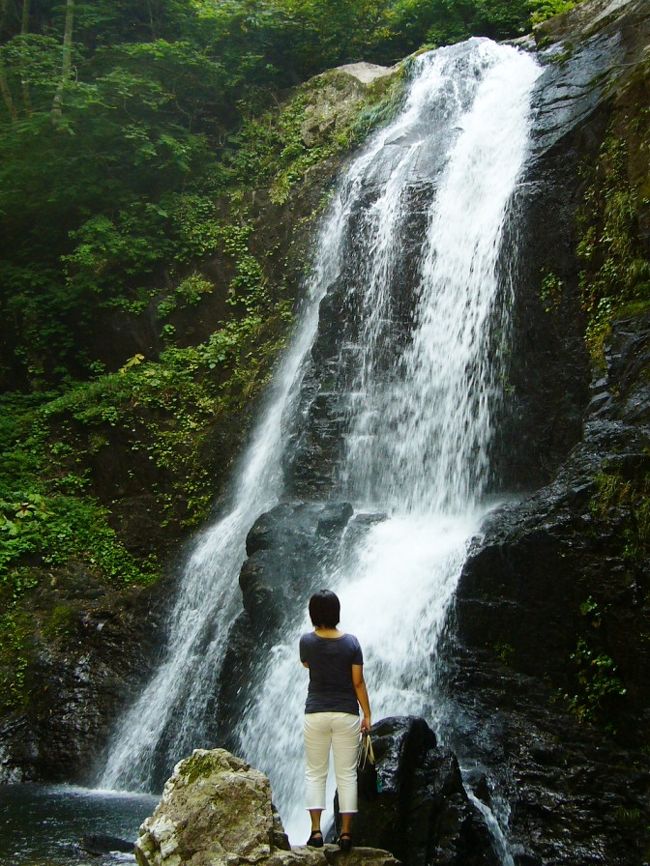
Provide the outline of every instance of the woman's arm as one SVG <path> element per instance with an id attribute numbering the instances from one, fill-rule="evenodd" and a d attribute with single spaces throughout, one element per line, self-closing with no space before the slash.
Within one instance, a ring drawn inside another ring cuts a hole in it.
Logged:
<path id="1" fill-rule="evenodd" d="M 361 723 L 361 731 L 366 733 L 370 730 L 371 724 L 371 712 L 368 694 L 363 675 L 363 665 L 352 664 L 352 678 L 353 684 L 358 701 L 364 714 Z"/>

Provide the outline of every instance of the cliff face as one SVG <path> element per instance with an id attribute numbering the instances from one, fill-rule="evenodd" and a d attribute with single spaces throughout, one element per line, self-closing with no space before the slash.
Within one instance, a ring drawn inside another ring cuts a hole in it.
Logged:
<path id="1" fill-rule="evenodd" d="M 648 237 L 648 14 L 642 3 L 587 4 L 540 27 L 536 35 L 548 67 L 539 84 L 535 164 L 520 198 L 526 255 L 525 293 L 517 295 L 512 416 L 505 445 L 516 455 L 511 471 L 532 486 L 542 477 L 550 481 L 532 494 L 493 513 L 463 570 L 456 599 L 454 636 L 448 648 L 449 695 L 457 715 L 455 746 L 485 761 L 505 788 L 512 805 L 510 824 L 520 863 L 634 863 L 648 857 L 647 815 L 650 631 L 648 521 L 649 464 Z M 531 465 L 523 454 L 537 455 Z"/>
<path id="2" fill-rule="evenodd" d="M 647 859 L 649 658 L 648 541 L 649 382 L 648 151 L 648 12 L 644 2 L 613 3 L 588 3 L 538 28 L 536 50 L 545 69 L 535 88 L 532 159 L 516 194 L 510 242 L 518 245 L 506 405 L 496 449 L 495 494 L 515 492 L 518 500 L 493 512 L 463 569 L 445 650 L 449 711 L 445 734 L 465 765 L 476 763 L 475 790 L 498 812 L 504 798 L 512 805 L 508 823 L 515 864 L 631 864 Z M 249 556 L 240 576 L 246 610 L 238 623 L 222 697 L 222 736 L 254 669 L 255 649 L 246 636 L 253 630 L 269 639 L 309 594 L 303 577 L 383 515 L 360 519 L 345 503 L 313 504 L 333 495 L 345 421 L 330 383 L 344 364 L 337 345 L 341 321 L 355 321 L 344 305 L 344 287 L 337 284 L 322 304 L 319 333 L 303 389 L 305 422 L 286 456 L 287 501 L 260 519 L 247 539 Z M 414 200 L 406 235 L 416 241 L 422 230 L 421 211 Z M 405 291 L 401 306 L 408 321 L 409 295 Z"/>
<path id="3" fill-rule="evenodd" d="M 8 433 L 6 466 L 29 469 L 28 485 L 39 485 L 43 494 L 25 503 L 26 521 L 33 520 L 34 532 L 25 554 L 8 563 L 8 579 L 0 585 L 4 610 L 0 624 L 0 780 L 92 780 L 115 719 L 152 672 L 165 636 L 165 616 L 191 532 L 209 517 L 250 427 L 260 395 L 286 338 L 310 259 L 310 240 L 332 184 L 351 147 L 391 109 L 401 87 L 399 71 L 362 63 L 320 74 L 292 92 L 278 108 L 245 129 L 238 156 L 250 181 L 214 203 L 211 227 L 214 253 L 197 264 L 200 291 L 162 307 L 159 296 L 142 312 L 97 312 L 93 342 L 98 357 L 113 371 L 34 408 L 26 405 Z M 164 336 L 165 321 L 176 330 L 172 345 Z"/>

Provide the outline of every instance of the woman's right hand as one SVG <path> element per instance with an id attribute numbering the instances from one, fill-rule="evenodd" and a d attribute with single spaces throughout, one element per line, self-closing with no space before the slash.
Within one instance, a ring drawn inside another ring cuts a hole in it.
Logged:
<path id="1" fill-rule="evenodd" d="M 360 728 L 362 734 L 366 734 L 370 732 L 371 724 L 371 717 L 364 715 L 361 721 Z"/>

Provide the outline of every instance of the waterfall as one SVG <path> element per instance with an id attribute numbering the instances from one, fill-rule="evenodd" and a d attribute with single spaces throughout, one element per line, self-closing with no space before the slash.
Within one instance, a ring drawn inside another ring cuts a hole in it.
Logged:
<path id="1" fill-rule="evenodd" d="M 436 647 L 471 537 L 477 532 L 487 509 L 484 494 L 489 480 L 490 444 L 498 417 L 511 292 L 507 265 L 514 252 L 500 248 L 508 207 L 527 152 L 530 93 L 540 70 L 529 56 L 485 40 L 472 41 L 418 57 L 405 109 L 392 125 L 377 135 L 350 170 L 359 201 L 347 209 L 357 217 L 348 229 L 356 248 L 367 252 L 346 277 L 347 307 L 358 311 L 363 320 L 343 334 L 342 347 L 359 359 L 352 375 L 339 363 L 348 419 L 343 465 L 339 468 L 339 490 L 358 510 L 386 512 L 323 580 L 341 596 L 344 630 L 357 634 L 363 647 L 374 718 L 405 713 L 421 714 L 435 722 L 445 712 L 435 694 Z M 258 692 L 238 728 L 241 750 L 251 762 L 270 774 L 276 802 L 291 836 L 299 842 L 308 827 L 301 802 L 302 766 L 301 719 L 307 680 L 296 659 L 298 636 L 311 627 L 306 617 L 273 649 L 259 680 Z M 415 197 L 426 202 L 425 234 L 418 250 L 408 249 L 407 217 Z M 404 257 L 415 256 L 415 290 L 411 310 L 400 308 Z"/>
<path id="2" fill-rule="evenodd" d="M 481 38 L 422 55 L 413 61 L 408 91 L 399 117 L 372 136 L 342 177 L 316 240 L 312 278 L 298 326 L 232 485 L 232 509 L 201 534 L 189 556 L 170 621 L 168 651 L 157 673 L 119 725 L 100 784 L 104 787 L 149 789 L 161 770 L 205 742 L 211 695 L 215 695 L 229 627 L 241 609 L 237 577 L 245 555 L 245 538 L 254 521 L 283 496 L 282 443 L 307 420 L 301 388 L 318 328 L 319 305 L 329 291 L 344 293 L 344 308 L 355 313 L 340 322 L 335 384 L 345 416 L 340 464 L 335 467 L 334 496 L 351 501 L 357 514 L 382 512 L 357 538 L 347 539 L 322 581 L 342 597 L 343 629 L 357 634 L 363 647 L 374 716 L 420 713 L 434 722 L 445 712 L 436 696 L 436 647 L 471 537 L 480 529 L 490 477 L 490 447 L 499 417 L 511 290 L 506 274 L 515 251 L 501 249 L 509 204 L 527 152 L 530 93 L 540 69 L 529 55 Z M 310 627 L 305 618 L 279 640 L 259 666 L 253 695 L 235 730 L 245 757 L 270 775 L 276 802 L 291 836 L 299 842 L 306 827 L 302 806 L 302 712 L 308 677 L 297 661 L 297 637 Z M 414 209 L 421 222 L 419 234 L 410 230 Z"/>
<path id="3" fill-rule="evenodd" d="M 199 535 L 185 564 L 178 595 L 167 625 L 168 642 L 165 656 L 155 675 L 124 716 L 110 741 L 106 763 L 98 781 L 99 788 L 150 791 L 169 775 L 178 758 L 199 746 L 209 746 L 210 712 L 219 677 L 229 628 L 242 607 L 237 575 L 245 558 L 245 539 L 256 518 L 277 503 L 282 487 L 282 420 L 291 414 L 293 402 L 301 379 L 304 362 L 317 330 L 319 305 L 326 290 L 337 276 L 341 235 L 349 217 L 344 198 L 338 196 L 317 238 L 317 255 L 294 337 L 275 377 L 260 418 L 232 481 L 233 507 Z"/>

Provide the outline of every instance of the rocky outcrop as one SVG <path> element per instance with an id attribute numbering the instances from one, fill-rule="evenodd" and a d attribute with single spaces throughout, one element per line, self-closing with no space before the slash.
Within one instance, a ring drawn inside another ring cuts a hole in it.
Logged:
<path id="1" fill-rule="evenodd" d="M 111 720 L 142 687 L 159 649 L 163 631 L 163 614 L 169 583 L 137 591 L 112 593 L 108 597 L 85 574 L 79 573 L 77 593 L 68 593 L 66 606 L 59 601 L 59 627 L 43 636 L 41 624 L 33 650 L 34 661 L 28 675 L 31 699 L 23 709 L 0 720 L 0 783 L 48 780 L 89 784 L 101 753 L 110 736 Z M 36 600 L 34 616 L 42 622 L 49 603 L 43 589 Z"/>
<path id="2" fill-rule="evenodd" d="M 291 849 L 277 813 L 272 805 L 270 784 L 267 777 L 233 755 L 221 749 L 209 750 L 195 750 L 192 756 L 179 763 L 165 786 L 162 799 L 152 816 L 143 823 L 135 848 L 138 866 L 329 866 L 335 866 L 341 860 L 348 866 L 398 866 L 398 862 L 389 852 L 356 847 L 351 854 L 343 855 L 336 846 L 329 845 L 319 850 L 299 847 Z"/>
<path id="3" fill-rule="evenodd" d="M 385 848 L 409 866 L 497 866 L 500 862 L 484 819 L 465 791 L 457 761 L 453 753 L 438 746 L 435 735 L 423 719 L 415 717 L 396 717 L 384 719 L 372 727 L 371 735 L 377 761 L 378 791 L 377 796 L 360 795 L 360 809 L 355 821 L 355 837 L 360 844 Z"/>
<path id="4" fill-rule="evenodd" d="M 647 823 L 650 783 L 648 744 L 650 693 L 650 632 L 648 500 L 650 489 L 650 320 L 641 283 L 634 302 L 610 324 L 602 354 L 589 359 L 582 340 L 587 318 L 583 292 L 589 276 L 576 252 L 596 196 L 605 212 L 623 194 L 617 189 L 586 185 L 591 167 L 611 158 L 602 150 L 610 135 L 619 148 L 619 169 L 630 189 L 640 190 L 624 243 L 646 262 L 650 252 L 643 190 L 647 184 L 647 159 L 641 157 L 647 124 L 632 120 L 647 101 L 647 46 L 649 29 L 647 3 L 586 3 L 536 31 L 547 66 L 539 85 L 534 161 L 517 201 L 525 228 L 520 291 L 516 299 L 510 409 L 503 439 L 505 477 L 528 480 L 537 492 L 493 512 L 463 569 L 456 598 L 455 635 L 447 647 L 450 742 L 461 759 L 483 768 L 492 780 L 482 796 L 505 798 L 510 804 L 508 831 L 516 866 L 605 864 L 619 866 L 646 861 L 650 845 Z M 594 232 L 595 244 L 611 242 L 602 226 Z M 525 383 L 531 382 L 536 405 L 529 404 Z M 526 471 L 527 455 L 538 455 Z"/>
<path id="5" fill-rule="evenodd" d="M 456 601 L 457 635 L 449 654 L 449 694 L 456 723 L 452 741 L 458 753 L 480 761 L 499 779 L 512 805 L 510 831 L 520 864 L 554 863 L 578 866 L 588 862 L 625 866 L 638 861 L 650 840 L 642 817 L 650 808 L 650 762 L 647 756 L 650 684 L 650 610 L 647 581 L 649 558 L 646 512 L 648 499 L 650 392 L 649 320 L 637 317 L 615 323 L 607 355 L 607 370 L 595 380 L 583 438 L 551 484 L 524 501 L 495 511 L 463 569 Z"/>
<path id="6" fill-rule="evenodd" d="M 215 736 L 218 741 L 235 748 L 236 743 L 231 739 L 235 721 L 246 705 L 248 696 L 255 685 L 261 645 L 270 647 L 286 624 L 298 622 L 304 617 L 309 596 L 321 587 L 323 576 L 344 559 L 346 550 L 343 538 L 354 537 L 363 530 L 349 503 L 340 501 L 318 502 L 287 501 L 282 503 L 259 517 L 249 532 L 246 543 L 247 557 L 241 568 L 240 579 L 244 608 L 231 629 L 220 685 Z"/>
<path id="7" fill-rule="evenodd" d="M 301 127 L 301 137 L 307 148 L 318 144 L 324 134 L 340 131 L 354 121 L 367 95 L 367 86 L 378 80 L 395 74 L 397 68 L 388 68 L 363 62 L 341 66 L 315 77 L 310 83 L 312 97 L 305 111 L 305 115 Z"/>

